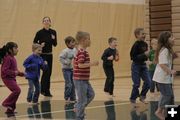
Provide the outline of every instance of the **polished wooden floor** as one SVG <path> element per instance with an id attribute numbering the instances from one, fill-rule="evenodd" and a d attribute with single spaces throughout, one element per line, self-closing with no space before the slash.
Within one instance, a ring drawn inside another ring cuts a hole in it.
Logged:
<path id="1" fill-rule="evenodd" d="M 139 102 L 138 103 L 140 107 L 137 109 L 133 109 L 133 108 L 129 102 L 129 96 L 131 92 L 132 84 L 131 78 L 116 78 L 115 83 L 115 90 L 114 88 L 115 97 L 112 99 L 103 93 L 104 80 L 92 80 L 91 83 L 95 91 L 96 96 L 92 103 L 87 107 L 86 112 L 86 119 L 89 120 L 145 120 L 159 120 L 154 116 L 154 112 L 157 107 L 157 102 L 159 98 L 159 94 L 151 95 L 149 92 L 147 96 L 147 101 L 149 101 L 149 105 L 145 105 Z M 5 114 L 4 115 L 5 110 L 1 105 L 0 108 L 0 120 L 8 120 L 13 119 L 20 120 L 18 119 L 25 120 L 49 119 L 60 120 L 71 120 L 75 119 L 75 115 L 73 111 L 72 112 L 73 104 L 66 104 L 63 99 L 64 89 L 64 82 L 57 82 L 51 84 L 51 89 L 53 96 L 52 98 L 44 97 L 45 96 L 40 96 L 40 104 L 35 106 L 29 106 L 27 102 L 26 103 L 26 98 L 28 87 L 27 85 L 21 85 L 21 94 L 19 98 L 17 103 L 17 107 L 16 111 L 19 112 L 14 116 L 16 117 L 10 117 Z M 175 99 L 177 103 L 180 102 L 180 77 L 176 77 L 174 81 L 174 85 Z M 8 89 L 5 87 L 0 87 L 0 101 L 2 102 L 5 97 L 10 93 Z"/>

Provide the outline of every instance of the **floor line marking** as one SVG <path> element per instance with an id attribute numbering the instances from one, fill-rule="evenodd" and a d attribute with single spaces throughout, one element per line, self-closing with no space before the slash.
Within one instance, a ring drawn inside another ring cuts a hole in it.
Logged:
<path id="1" fill-rule="evenodd" d="M 74 109 L 70 109 L 68 110 L 62 110 L 49 112 L 39 113 L 35 114 L 23 115 L 16 116 L 16 118 L 19 118 L 31 116 L 41 115 L 53 113 L 61 113 L 71 111 Z M 123 102 L 125 103 L 120 103 L 107 105 L 103 105 L 97 106 L 87 107 L 86 110 L 98 108 L 102 108 L 112 106 L 118 106 L 123 105 L 130 104 L 130 102 Z"/>

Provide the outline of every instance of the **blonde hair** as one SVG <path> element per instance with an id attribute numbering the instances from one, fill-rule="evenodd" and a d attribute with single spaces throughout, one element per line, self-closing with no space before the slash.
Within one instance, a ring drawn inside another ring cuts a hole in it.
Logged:
<path id="1" fill-rule="evenodd" d="M 82 39 L 86 38 L 86 37 L 91 35 L 88 33 L 88 32 L 78 31 L 76 35 L 76 39 L 78 43 L 82 41 Z"/>
<path id="2" fill-rule="evenodd" d="M 34 52 L 36 49 L 41 48 L 42 48 L 42 45 L 36 43 L 32 45 L 32 51 Z"/>

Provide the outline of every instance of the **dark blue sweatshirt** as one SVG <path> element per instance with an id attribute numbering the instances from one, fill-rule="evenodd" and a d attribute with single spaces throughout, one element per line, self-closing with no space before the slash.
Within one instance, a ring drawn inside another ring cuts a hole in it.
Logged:
<path id="1" fill-rule="evenodd" d="M 26 79 L 37 80 L 39 80 L 40 74 L 40 69 L 44 69 L 43 70 L 47 69 L 47 65 L 46 65 L 41 57 L 37 55 L 33 54 L 31 55 L 24 61 L 23 66 L 25 67 Z"/>

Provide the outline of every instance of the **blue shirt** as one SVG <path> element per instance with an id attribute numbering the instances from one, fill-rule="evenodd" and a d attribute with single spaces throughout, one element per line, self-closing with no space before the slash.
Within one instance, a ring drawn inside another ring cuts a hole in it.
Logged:
<path id="1" fill-rule="evenodd" d="M 47 69 L 47 65 L 46 65 L 41 57 L 37 55 L 33 54 L 31 55 L 24 61 L 23 66 L 25 67 L 26 79 L 37 80 L 39 80 L 40 74 L 40 69 L 44 69 L 43 70 Z"/>

